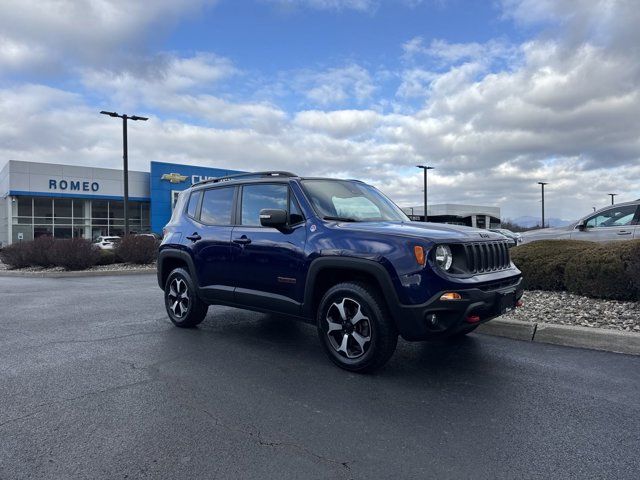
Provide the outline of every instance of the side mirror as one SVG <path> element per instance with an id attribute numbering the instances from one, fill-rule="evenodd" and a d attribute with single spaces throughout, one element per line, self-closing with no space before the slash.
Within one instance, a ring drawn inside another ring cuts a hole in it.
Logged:
<path id="1" fill-rule="evenodd" d="M 586 226 L 586 222 L 584 221 L 582 221 L 577 224 L 577 229 L 580 231 L 585 231 L 587 227 Z"/>
<path id="2" fill-rule="evenodd" d="M 288 221 L 287 214 L 286 210 L 280 209 L 261 209 L 259 216 L 261 225 L 265 227 L 271 227 L 281 229 L 288 227 Z"/>

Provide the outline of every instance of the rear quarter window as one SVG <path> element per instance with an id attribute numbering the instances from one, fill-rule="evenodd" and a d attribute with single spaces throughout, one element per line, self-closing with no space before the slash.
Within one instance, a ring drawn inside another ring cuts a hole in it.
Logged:
<path id="1" fill-rule="evenodd" d="M 194 192 L 190 196 L 189 201 L 187 209 L 187 215 L 194 219 L 197 218 L 197 211 L 199 204 L 202 192 L 203 191 L 199 190 Z"/>

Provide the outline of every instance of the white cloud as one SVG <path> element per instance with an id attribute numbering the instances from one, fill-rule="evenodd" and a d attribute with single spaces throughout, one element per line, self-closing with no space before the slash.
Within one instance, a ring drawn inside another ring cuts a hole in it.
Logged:
<path id="1" fill-rule="evenodd" d="M 371 110 L 343 110 L 324 112 L 326 111 L 311 110 L 299 112 L 294 119 L 294 124 L 310 131 L 321 132 L 333 137 L 340 138 L 345 138 L 359 135 L 369 133 L 379 120 L 381 115 Z"/>
<path id="2" fill-rule="evenodd" d="M 152 6 L 146 2 L 126 0 L 3 0 L 0 26 L 5 46 L 0 54 L 0 66 L 6 63 L 6 44 L 13 52 L 13 68 L 35 68 L 34 59 L 40 58 L 48 69 L 53 62 L 59 70 L 77 61 L 95 65 L 109 65 L 120 57 L 142 52 L 152 37 L 156 39 L 167 27 L 186 15 L 192 14 L 215 0 L 154 0 Z"/>
<path id="3" fill-rule="evenodd" d="M 361 103 L 370 99 L 376 88 L 370 73 L 364 67 L 354 64 L 342 67 L 330 68 L 323 71 L 310 71 L 300 72 L 293 81 L 295 89 L 306 97 L 312 104 L 323 106 L 341 104 L 345 102 L 354 102 Z"/>
<path id="4" fill-rule="evenodd" d="M 265 131 L 279 128 L 286 115 L 281 109 L 267 102 L 234 102 L 211 93 L 216 91 L 218 83 L 241 74 L 228 59 L 209 54 L 199 53 L 191 57 L 178 57 L 174 55 L 163 55 L 144 65 L 137 65 L 134 70 L 124 70 L 117 72 L 107 70 L 85 69 L 82 73 L 82 81 L 86 88 L 94 93 L 101 92 L 105 97 L 106 101 L 116 109 L 145 109 L 194 120 L 204 121 L 216 126 L 243 126 Z"/>

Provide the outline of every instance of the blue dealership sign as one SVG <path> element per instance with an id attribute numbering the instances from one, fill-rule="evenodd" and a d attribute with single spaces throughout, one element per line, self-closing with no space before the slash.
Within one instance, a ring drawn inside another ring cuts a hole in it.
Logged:
<path id="1" fill-rule="evenodd" d="M 206 179 L 216 178 L 243 172 L 234 170 L 202 167 L 151 161 L 150 167 L 151 227 L 153 232 L 160 233 L 170 218 L 173 206 L 178 193 L 188 188 L 193 184 Z"/>

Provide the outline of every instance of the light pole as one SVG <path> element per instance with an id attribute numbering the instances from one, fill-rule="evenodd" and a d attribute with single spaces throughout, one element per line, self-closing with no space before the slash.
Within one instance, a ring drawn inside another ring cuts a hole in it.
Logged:
<path id="1" fill-rule="evenodd" d="M 541 185 L 542 205 L 542 228 L 545 228 L 545 206 L 544 189 L 548 182 L 538 182 L 539 185 Z"/>
<path id="2" fill-rule="evenodd" d="M 614 205 L 614 197 L 618 195 L 619 194 L 614 193 L 610 193 L 607 195 L 611 196 L 611 205 Z"/>
<path id="3" fill-rule="evenodd" d="M 109 115 L 107 116 L 121 118 L 123 122 L 123 150 L 124 192 L 124 210 L 125 232 L 125 236 L 129 234 L 129 220 L 128 197 L 128 152 L 127 129 L 127 120 L 139 121 L 147 121 L 149 118 L 135 115 L 129 116 L 126 114 L 119 114 L 115 112 L 101 111 L 100 114 Z"/>
<path id="4" fill-rule="evenodd" d="M 428 222 L 427 207 L 427 199 L 428 201 L 427 192 L 427 184 L 428 186 L 427 178 L 427 174 L 428 170 L 434 169 L 434 167 L 423 165 L 417 165 L 417 168 L 423 169 L 424 175 L 424 222 Z"/>

